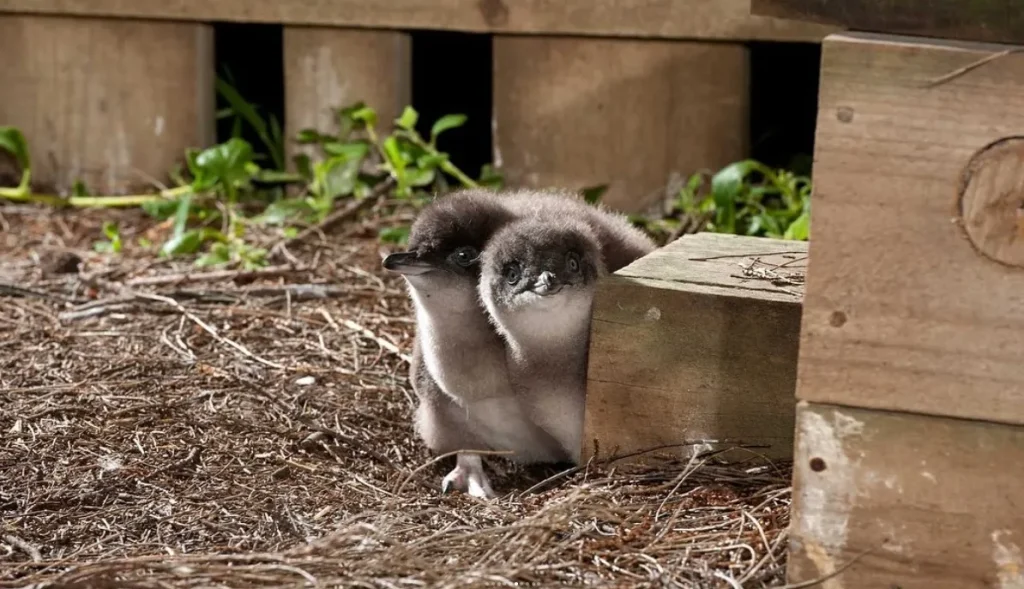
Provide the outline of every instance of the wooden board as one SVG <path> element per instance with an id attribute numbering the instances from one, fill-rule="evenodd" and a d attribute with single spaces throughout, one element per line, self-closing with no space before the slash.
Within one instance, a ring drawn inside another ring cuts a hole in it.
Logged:
<path id="1" fill-rule="evenodd" d="M 662 199 L 673 172 L 687 176 L 704 168 L 717 169 L 747 155 L 749 91 L 749 50 L 740 44 L 538 37 L 496 37 L 494 41 L 494 156 L 511 184 L 536 187 L 555 186 L 577 189 L 604 184 L 610 185 L 603 202 L 620 211 L 637 212 Z"/>
<path id="2" fill-rule="evenodd" d="M 1024 43 L 1024 10 L 1019 0 L 901 0 L 897 2 L 881 2 L 874 0 L 752 0 L 752 13 L 756 15 L 808 21 L 855 30 L 919 35 L 952 39 Z"/>
<path id="3" fill-rule="evenodd" d="M 800 41 L 818 42 L 836 28 L 801 22 L 750 16 L 750 0 L 568 0 L 557 2 L 546 0 L 395 0 L 376 2 L 357 0 L 179 0 L 172 2 L 161 0 L 1 0 L 0 12 L 105 16 L 156 19 L 253 22 L 329 26 L 350 26 L 403 29 L 436 29 L 478 32 L 718 39 Z"/>
<path id="4" fill-rule="evenodd" d="M 212 30 L 204 24 L 0 15 L 0 124 L 20 127 L 31 147 L 33 183 L 43 190 L 68 191 L 76 180 L 83 180 L 90 191 L 102 194 L 119 194 L 149 188 L 154 180 L 165 181 L 173 164 L 182 161 L 187 147 L 205 147 L 215 141 Z"/>
<path id="5" fill-rule="evenodd" d="M 1001 51 L 1002 46 L 917 40 L 862 34 L 833 36 L 824 43 L 815 160 L 812 223 L 815 232 L 805 300 L 797 397 L 812 401 L 1024 424 L 1024 255 L 1019 208 L 1024 199 L 1024 153 L 1015 142 L 990 144 L 1024 132 L 1024 54 L 1008 54 L 937 85 L 933 81 Z"/>
<path id="6" fill-rule="evenodd" d="M 800 284 L 773 285 L 765 272 L 774 268 L 776 273 L 798 283 L 806 260 L 807 243 L 703 233 L 682 238 L 629 265 L 600 283 L 595 303 L 590 346 L 583 456 L 585 460 L 595 455 L 595 439 L 599 456 L 617 455 L 696 440 L 731 440 L 721 444 L 707 444 L 713 448 L 752 444 L 769 446 L 752 451 L 772 459 L 791 459 L 794 422 L 796 366 L 802 292 Z M 744 460 L 758 457 L 749 450 L 729 450 L 729 458 Z M 674 447 L 665 451 L 685 456 L 693 447 Z M 754 274 L 746 277 L 744 267 L 752 266 Z M 755 254 L 763 263 L 752 264 Z"/>
<path id="7" fill-rule="evenodd" d="M 870 587 L 912 589 L 1014 589 L 1024 586 L 1024 437 L 1024 427 L 870 410 L 801 403 L 798 411 L 794 490 L 788 574 L 792 583 L 807 581 L 832 573 L 857 556 L 871 550 L 844 572 L 818 586 L 827 589 Z"/>
<path id="8" fill-rule="evenodd" d="M 293 138 L 301 129 L 310 128 L 323 132 L 335 132 L 338 122 L 336 111 L 360 101 L 377 110 L 379 128 L 390 129 L 391 123 L 411 101 L 411 43 L 407 34 L 397 32 L 311 27 L 286 26 L 283 35 L 285 69 L 286 137 Z M 291 154 L 313 150 L 289 141 L 288 146 Z"/>

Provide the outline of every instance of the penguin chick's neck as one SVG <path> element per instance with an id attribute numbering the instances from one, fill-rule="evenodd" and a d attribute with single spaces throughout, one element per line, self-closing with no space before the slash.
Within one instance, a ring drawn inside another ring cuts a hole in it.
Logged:
<path id="1" fill-rule="evenodd" d="M 571 360 L 575 361 L 586 355 L 589 338 L 592 295 L 588 290 L 571 292 L 565 292 L 539 299 L 515 309 L 492 307 L 491 312 L 514 360 L 518 363 L 530 364 L 534 361 Z"/>

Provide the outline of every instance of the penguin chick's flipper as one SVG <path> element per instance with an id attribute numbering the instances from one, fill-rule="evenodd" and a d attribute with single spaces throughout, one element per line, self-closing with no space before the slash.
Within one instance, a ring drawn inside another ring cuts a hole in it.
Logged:
<path id="1" fill-rule="evenodd" d="M 458 490 L 474 497 L 490 500 L 497 497 L 483 468 L 482 458 L 478 455 L 459 453 L 456 466 L 442 481 L 442 493 L 447 493 L 453 490 Z"/>

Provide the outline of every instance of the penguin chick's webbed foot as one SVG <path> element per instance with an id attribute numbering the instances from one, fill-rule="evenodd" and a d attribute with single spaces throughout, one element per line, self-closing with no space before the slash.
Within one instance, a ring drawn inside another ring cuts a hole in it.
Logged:
<path id="1" fill-rule="evenodd" d="M 473 454 L 458 454 L 456 467 L 442 480 L 442 493 L 447 493 L 454 489 L 482 499 L 492 499 L 497 496 L 491 487 L 489 479 L 484 471 L 481 456 Z"/>

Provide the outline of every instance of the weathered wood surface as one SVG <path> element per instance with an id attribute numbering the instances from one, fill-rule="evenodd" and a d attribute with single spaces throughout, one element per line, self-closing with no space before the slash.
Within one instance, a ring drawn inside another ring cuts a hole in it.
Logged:
<path id="1" fill-rule="evenodd" d="M 797 395 L 801 400 L 1024 424 L 1024 245 L 1020 211 L 1024 198 L 1024 152 L 1015 141 L 1000 141 L 1024 131 L 1024 54 L 1007 54 L 940 83 L 934 82 L 1002 49 L 988 45 L 893 38 L 869 34 L 831 36 L 824 44 L 815 159 L 814 236 L 804 309 Z"/>
<path id="2" fill-rule="evenodd" d="M 20 127 L 31 147 L 33 183 L 43 189 L 66 191 L 79 179 L 94 193 L 119 194 L 151 187 L 154 179 L 165 180 L 172 164 L 182 161 L 187 147 L 204 147 L 214 142 L 214 74 L 212 29 L 206 24 L 0 15 L 0 124 Z"/>
<path id="3" fill-rule="evenodd" d="M 898 1 L 856 0 L 752 0 L 752 11 L 754 15 L 806 21 L 854 30 L 918 35 L 954 39 L 983 41 L 1024 43 L 1024 7 L 1019 0 L 902 0 Z"/>
<path id="4" fill-rule="evenodd" d="M 861 554 L 870 551 L 843 573 L 820 584 L 825 589 L 870 587 L 912 589 L 1010 589 L 1024 586 L 1024 427 L 801 402 L 798 410 L 791 549 L 788 570 L 791 583 L 804 582 L 830 574 Z M 817 226 L 815 236 L 824 235 Z"/>
<path id="5" fill-rule="evenodd" d="M 724 448 L 746 444 L 769 446 L 754 450 L 734 449 L 723 456 L 743 461 L 760 455 L 774 459 L 791 459 L 794 427 L 796 363 L 800 324 L 802 287 L 798 284 L 772 284 L 765 272 L 770 270 L 799 284 L 806 260 L 807 243 L 703 233 L 682 238 L 629 265 L 600 283 L 595 303 L 590 346 L 583 456 L 587 459 L 597 454 L 604 457 L 699 440 L 723 440 L 709 447 Z M 677 446 L 663 451 L 685 457 L 694 447 Z M 751 267 L 754 274 L 746 277 L 744 267 Z"/>
<path id="6" fill-rule="evenodd" d="M 172 2 L 164 0 L 0 0 L 0 12 L 78 15 L 204 21 L 225 21 L 404 29 L 434 29 L 482 32 L 713 39 L 803 41 L 817 42 L 837 28 L 802 22 L 751 16 L 749 0 L 566 0 L 558 2 L 547 0 L 397 0 L 370 2 L 362 0 L 179 0 Z"/>
<path id="7" fill-rule="evenodd" d="M 411 42 L 407 33 L 316 27 L 285 26 L 283 36 L 285 72 L 286 136 L 293 137 L 304 128 L 333 132 L 338 126 L 337 109 L 362 101 L 377 110 L 379 124 L 387 129 L 405 106 L 411 104 Z M 291 155 L 301 152 L 313 153 L 312 148 L 289 141 L 288 145 Z"/>
<path id="8" fill-rule="evenodd" d="M 716 169 L 746 156 L 749 112 L 749 50 L 741 44 L 501 36 L 494 39 L 494 154 L 511 184 L 538 187 L 558 186 L 578 189 L 607 183 L 609 188 L 602 201 L 619 211 L 636 212 L 664 199 L 664 191 L 673 172 L 688 175 L 703 169 Z"/>

